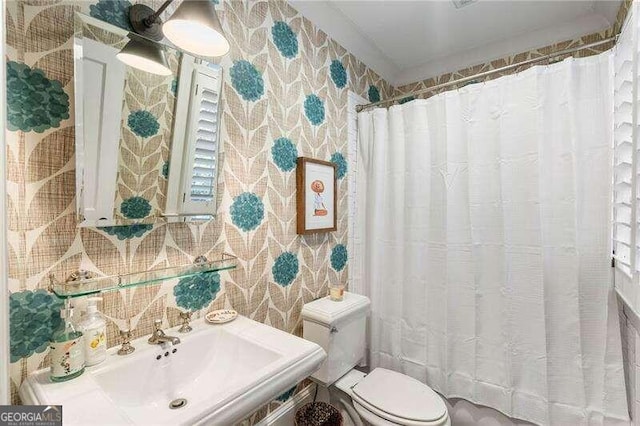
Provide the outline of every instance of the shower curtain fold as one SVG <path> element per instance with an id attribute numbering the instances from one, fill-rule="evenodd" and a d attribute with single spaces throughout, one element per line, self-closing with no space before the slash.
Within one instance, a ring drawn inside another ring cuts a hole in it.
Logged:
<path id="1" fill-rule="evenodd" d="M 421 380 L 448 397 L 459 397 L 541 425 L 629 425 L 617 314 L 610 277 L 610 227 L 612 131 L 612 67 L 609 53 L 587 58 L 568 60 L 401 105 L 359 113 L 357 232 L 363 239 L 363 276 L 372 303 L 370 364 L 397 370 Z"/>

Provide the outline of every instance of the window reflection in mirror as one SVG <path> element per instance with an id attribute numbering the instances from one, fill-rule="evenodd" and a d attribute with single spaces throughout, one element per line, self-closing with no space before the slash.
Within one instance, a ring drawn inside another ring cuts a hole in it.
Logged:
<path id="1" fill-rule="evenodd" d="M 218 166 L 218 124 L 222 70 L 218 65 L 186 54 L 166 45 L 150 42 L 117 27 L 78 13 L 76 17 L 75 58 L 76 132 L 78 212 L 81 218 L 81 226 L 109 226 L 162 221 L 184 221 L 207 220 L 215 213 Z M 152 49 L 151 56 L 161 63 L 155 70 L 163 71 L 161 75 L 144 71 L 126 64 L 121 55 L 132 50 L 130 40 L 143 43 L 143 49 Z"/>
<path id="2" fill-rule="evenodd" d="M 204 60 L 197 60 L 185 54 L 182 59 L 180 71 L 180 84 L 177 95 L 179 105 L 184 106 L 177 110 L 169 171 L 169 195 L 167 202 L 166 215 L 172 217 L 179 216 L 197 218 L 201 218 L 215 209 L 216 201 L 216 185 L 218 169 L 218 148 L 220 106 L 219 95 L 221 88 L 221 67 Z M 175 163 L 181 164 L 180 168 L 172 168 Z"/>

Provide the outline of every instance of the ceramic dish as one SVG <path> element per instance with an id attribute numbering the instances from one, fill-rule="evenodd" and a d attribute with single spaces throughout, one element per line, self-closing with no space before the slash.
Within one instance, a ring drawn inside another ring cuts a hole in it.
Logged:
<path id="1" fill-rule="evenodd" d="M 210 312 L 205 316 L 206 321 L 212 324 L 221 324 L 229 322 L 235 319 L 239 315 L 235 310 L 225 309 L 222 310 L 218 310 Z"/>

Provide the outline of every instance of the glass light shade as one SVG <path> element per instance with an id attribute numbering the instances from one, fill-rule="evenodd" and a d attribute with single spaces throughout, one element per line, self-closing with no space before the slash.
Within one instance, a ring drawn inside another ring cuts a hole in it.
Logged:
<path id="1" fill-rule="evenodd" d="M 225 55 L 229 51 L 230 47 L 217 16 L 213 2 L 209 0 L 184 0 L 169 19 L 163 25 L 162 30 L 165 36 L 179 48 L 196 55 L 213 57 Z"/>
<path id="2" fill-rule="evenodd" d="M 134 68 L 154 74 L 167 76 L 172 74 L 167 62 L 164 50 L 152 43 L 144 40 L 131 39 L 125 46 L 116 56 L 122 62 Z"/>

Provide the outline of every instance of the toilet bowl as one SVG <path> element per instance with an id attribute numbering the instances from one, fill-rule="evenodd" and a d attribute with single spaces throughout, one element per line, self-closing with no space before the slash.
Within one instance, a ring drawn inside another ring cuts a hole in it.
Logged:
<path id="1" fill-rule="evenodd" d="M 426 385 L 408 376 L 378 367 L 368 374 L 354 369 L 350 371 L 328 388 L 331 403 L 340 409 L 345 420 L 345 426 L 359 426 L 367 424 L 374 426 L 394 426 L 398 425 L 415 426 L 450 426 L 451 424 L 446 405 L 441 397 Z"/>
<path id="2" fill-rule="evenodd" d="M 411 426 L 450 426 L 450 420 L 444 400 L 427 385 L 406 375 L 382 368 L 377 368 L 367 374 L 353 368 L 363 359 L 365 348 L 366 319 L 370 304 L 369 298 L 345 291 L 344 301 L 338 302 L 332 301 L 328 298 L 322 298 L 304 305 L 302 312 L 304 338 L 319 344 L 327 353 L 327 357 L 321 367 L 310 377 L 320 386 L 328 391 L 330 402 L 341 409 L 346 426 L 355 425 L 390 426 L 394 425 Z"/>

